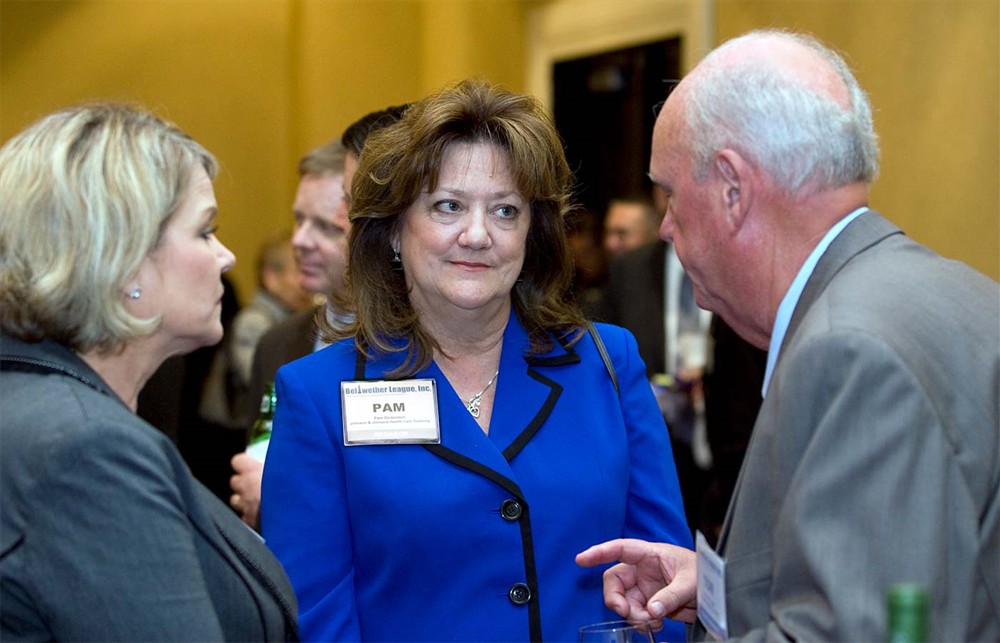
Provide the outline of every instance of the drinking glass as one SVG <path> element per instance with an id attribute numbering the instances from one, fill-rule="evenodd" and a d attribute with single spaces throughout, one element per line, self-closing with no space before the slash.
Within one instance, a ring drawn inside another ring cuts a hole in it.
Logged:
<path id="1" fill-rule="evenodd" d="M 579 643 L 654 643 L 651 625 L 645 622 L 615 621 L 587 625 L 580 628 L 578 639 Z"/>

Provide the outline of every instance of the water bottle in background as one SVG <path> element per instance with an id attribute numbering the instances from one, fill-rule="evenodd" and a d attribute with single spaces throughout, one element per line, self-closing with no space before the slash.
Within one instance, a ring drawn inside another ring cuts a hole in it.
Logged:
<path id="1" fill-rule="evenodd" d="M 887 595 L 887 622 L 886 639 L 887 643 L 926 643 L 928 639 L 928 594 L 925 588 L 916 584 L 897 584 L 890 588 Z"/>
<path id="2" fill-rule="evenodd" d="M 275 386 L 273 382 L 269 382 L 266 386 L 261 401 L 259 414 L 251 429 L 246 452 L 255 459 L 264 462 L 272 430 L 272 425 L 276 404 Z"/>

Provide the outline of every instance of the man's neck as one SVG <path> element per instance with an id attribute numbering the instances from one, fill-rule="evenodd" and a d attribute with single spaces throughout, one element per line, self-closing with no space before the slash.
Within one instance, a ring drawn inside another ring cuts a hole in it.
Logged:
<path id="1" fill-rule="evenodd" d="M 769 326 L 773 325 L 778 306 L 808 257 L 833 226 L 850 213 L 868 204 L 867 186 L 863 184 L 850 184 L 845 186 L 814 192 L 788 201 L 778 211 L 775 227 L 774 267 L 773 280 L 769 287 L 771 306 Z"/>

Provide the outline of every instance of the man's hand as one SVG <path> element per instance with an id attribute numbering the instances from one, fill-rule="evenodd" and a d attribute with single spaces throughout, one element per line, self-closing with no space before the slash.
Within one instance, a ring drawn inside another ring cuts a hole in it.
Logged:
<path id="1" fill-rule="evenodd" d="M 692 623 L 697 615 L 697 586 L 696 555 L 694 551 L 676 546 L 633 539 L 618 539 L 593 546 L 576 556 L 577 565 L 588 567 L 616 561 L 622 561 L 604 572 L 604 599 L 607 606 L 626 619 L 645 621 L 667 618 Z"/>
<path id="2" fill-rule="evenodd" d="M 243 521 L 252 527 L 259 530 L 259 512 L 263 463 L 253 458 L 244 452 L 240 452 L 231 459 L 231 465 L 235 474 L 230 478 L 230 487 L 233 493 L 230 499 L 230 506 L 240 514 Z"/>

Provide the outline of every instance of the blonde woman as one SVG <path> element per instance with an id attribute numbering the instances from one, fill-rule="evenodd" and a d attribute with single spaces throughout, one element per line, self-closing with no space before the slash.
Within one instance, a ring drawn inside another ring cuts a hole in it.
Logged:
<path id="1" fill-rule="evenodd" d="M 166 358 L 218 342 L 223 334 L 220 321 L 221 275 L 234 265 L 234 255 L 215 237 L 217 206 L 212 184 L 217 165 L 210 153 L 171 124 L 143 111 L 111 103 L 64 110 L 44 118 L 7 142 L 0 151 L 0 383 L 4 404 L 0 456 L 0 638 L 7 640 L 200 640 L 292 640 L 296 635 L 296 605 L 285 575 L 263 543 L 226 507 L 192 477 L 172 442 L 135 415 L 137 397 L 145 382 Z"/>

